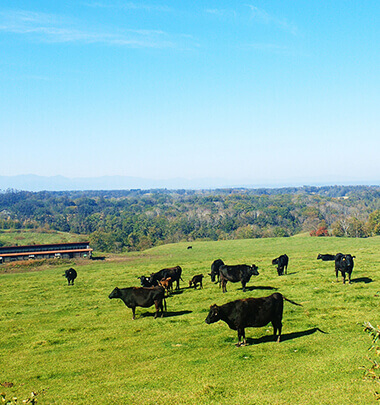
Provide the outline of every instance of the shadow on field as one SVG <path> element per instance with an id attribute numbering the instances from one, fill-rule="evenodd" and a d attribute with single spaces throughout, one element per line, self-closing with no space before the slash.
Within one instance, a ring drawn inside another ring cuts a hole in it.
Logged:
<path id="1" fill-rule="evenodd" d="M 169 296 L 168 297 L 164 297 L 167 298 L 171 296 L 183 294 L 184 288 L 180 289 L 182 290 L 175 290 L 171 291 Z M 187 288 L 189 287 L 184 287 Z"/>
<path id="2" fill-rule="evenodd" d="M 246 286 L 246 290 L 248 291 L 259 290 L 277 290 L 277 288 L 269 286 Z M 242 288 L 238 288 L 241 290 L 242 290 Z"/>
<path id="3" fill-rule="evenodd" d="M 372 282 L 374 281 L 370 278 L 366 277 L 359 277 L 361 278 L 356 278 L 351 280 L 352 283 L 363 283 L 367 284 Z"/>
<path id="4" fill-rule="evenodd" d="M 164 316 L 162 317 L 166 318 L 178 316 L 184 315 L 192 313 L 192 311 L 185 310 L 183 311 L 175 311 L 177 312 L 172 311 L 168 311 L 164 312 Z M 141 315 L 140 316 L 145 318 L 146 317 L 154 317 L 155 313 L 153 312 L 144 312 L 146 313 L 141 313 Z"/>
<path id="5" fill-rule="evenodd" d="M 311 335 L 318 331 L 324 334 L 328 334 L 325 332 L 318 328 L 314 328 L 303 331 L 284 334 L 281 335 L 281 342 L 298 338 L 306 336 Z M 272 336 L 264 336 L 257 339 L 249 338 L 247 338 L 247 342 L 250 344 L 258 344 L 263 343 L 274 342 L 274 337 Z"/>

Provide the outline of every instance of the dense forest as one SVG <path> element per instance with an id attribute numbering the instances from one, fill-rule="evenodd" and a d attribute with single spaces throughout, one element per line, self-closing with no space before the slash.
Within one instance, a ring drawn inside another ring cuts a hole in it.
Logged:
<path id="1" fill-rule="evenodd" d="M 94 249 L 106 252 L 118 252 L 144 249 L 160 244 L 183 241 L 275 237 L 284 237 L 307 231 L 312 236 L 364 237 L 380 234 L 380 186 L 330 186 L 271 189 L 172 190 L 140 190 L 33 192 L 10 190 L 0 192 L 0 229 L 34 229 L 55 230 L 87 235 Z"/>

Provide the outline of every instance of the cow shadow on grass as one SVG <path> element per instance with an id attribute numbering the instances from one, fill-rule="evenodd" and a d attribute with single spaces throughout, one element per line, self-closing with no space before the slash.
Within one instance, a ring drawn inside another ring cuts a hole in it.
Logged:
<path id="1" fill-rule="evenodd" d="M 269 286 L 246 286 L 246 291 L 261 290 L 277 290 L 277 288 Z M 239 288 L 239 290 L 242 290 L 242 288 Z"/>
<path id="2" fill-rule="evenodd" d="M 192 313 L 193 312 L 188 310 L 184 310 L 182 311 L 165 311 L 164 314 L 163 318 L 166 318 L 180 316 Z M 154 317 L 155 313 L 153 312 L 144 312 L 146 313 L 142 313 L 141 312 L 140 317 L 146 318 L 144 317 Z M 159 316 L 160 318 L 161 314 L 161 312 Z"/>
<path id="3" fill-rule="evenodd" d="M 306 330 L 302 331 L 283 334 L 281 336 L 281 342 L 298 338 L 311 335 L 318 331 L 324 334 L 328 334 L 325 332 L 318 328 L 313 328 Z M 256 344 L 274 342 L 275 340 L 273 336 L 266 335 L 259 338 L 247 338 L 247 343 L 251 345 L 255 345 Z"/>
<path id="4" fill-rule="evenodd" d="M 366 277 L 361 277 L 359 278 L 351 279 L 351 282 L 354 283 L 363 283 L 367 284 L 372 282 L 374 281 L 370 278 Z"/>
<path id="5" fill-rule="evenodd" d="M 178 295 L 183 294 L 184 290 L 183 288 L 179 290 L 172 290 L 167 298 L 174 295 Z M 184 287 L 187 288 L 189 287 Z"/>

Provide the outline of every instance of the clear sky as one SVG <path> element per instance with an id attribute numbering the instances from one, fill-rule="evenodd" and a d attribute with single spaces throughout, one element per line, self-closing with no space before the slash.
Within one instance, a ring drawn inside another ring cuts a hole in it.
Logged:
<path id="1" fill-rule="evenodd" d="M 0 126 L 1 146 L 0 175 L 36 174 L 45 176 L 90 177 L 117 175 L 156 179 L 185 178 L 225 178 L 237 184 L 304 183 L 380 181 L 380 63 L 380 0 L 290 0 L 199 1 L 175 0 L 64 0 L 0 0 Z"/>

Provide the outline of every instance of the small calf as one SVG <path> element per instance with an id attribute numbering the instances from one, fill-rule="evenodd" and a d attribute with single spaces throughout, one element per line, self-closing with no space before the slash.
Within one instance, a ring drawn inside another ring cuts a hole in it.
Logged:
<path id="1" fill-rule="evenodd" d="M 75 269 L 71 268 L 65 271 L 65 274 L 63 274 L 64 278 L 65 276 L 68 282 L 68 285 L 74 285 L 74 281 L 77 277 L 77 273 Z"/>
<path id="2" fill-rule="evenodd" d="M 173 291 L 173 284 L 172 279 L 170 276 L 159 281 L 158 284 L 162 286 L 167 292 L 168 296 L 170 291 Z"/>
<path id="3" fill-rule="evenodd" d="M 202 280 L 204 276 L 201 274 L 197 275 L 195 275 L 189 282 L 189 288 L 194 287 L 194 289 L 196 289 L 198 284 L 200 285 L 200 288 L 203 288 Z"/>

